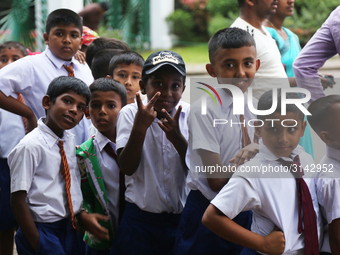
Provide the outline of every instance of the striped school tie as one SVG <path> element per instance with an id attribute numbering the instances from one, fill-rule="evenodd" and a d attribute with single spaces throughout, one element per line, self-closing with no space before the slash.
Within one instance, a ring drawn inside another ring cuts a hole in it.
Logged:
<path id="1" fill-rule="evenodd" d="M 68 73 L 68 76 L 71 77 L 75 77 L 74 74 L 73 67 L 73 63 L 71 63 L 70 66 L 63 65 L 63 66 Z"/>
<path id="2" fill-rule="evenodd" d="M 73 207 L 72 203 L 70 190 L 71 184 L 71 179 L 69 167 L 63 145 L 63 141 L 59 140 L 59 144 L 61 156 L 62 176 L 64 177 L 65 181 L 65 185 L 67 194 L 67 198 L 70 211 L 71 215 L 71 224 L 74 229 L 76 228 L 74 222 L 74 214 Z"/>

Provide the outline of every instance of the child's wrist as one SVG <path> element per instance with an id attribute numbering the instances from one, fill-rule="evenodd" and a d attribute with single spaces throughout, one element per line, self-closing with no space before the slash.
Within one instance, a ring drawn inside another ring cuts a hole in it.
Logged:
<path id="1" fill-rule="evenodd" d="M 82 223 L 83 220 L 82 220 L 85 214 L 88 214 L 88 210 L 84 207 L 82 207 L 80 211 L 74 216 L 74 220 L 77 230 L 81 231 L 79 232 L 83 232 L 85 231 L 84 229 L 84 225 Z"/>

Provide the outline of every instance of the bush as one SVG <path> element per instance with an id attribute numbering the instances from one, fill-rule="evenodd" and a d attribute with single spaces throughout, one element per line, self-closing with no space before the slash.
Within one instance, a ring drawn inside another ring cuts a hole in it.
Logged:
<path id="1" fill-rule="evenodd" d="M 193 15 L 190 13 L 181 9 L 177 9 L 169 15 L 166 19 L 166 21 L 170 23 L 170 32 L 177 36 L 180 41 L 191 41 L 193 36 L 193 31 L 192 33 L 194 26 Z"/>
<path id="2" fill-rule="evenodd" d="M 228 13 L 235 13 L 239 14 L 239 10 L 237 0 L 209 0 L 207 3 L 206 7 L 209 12 L 212 16 L 214 16 L 218 14 L 222 15 L 226 17 Z"/>
<path id="3" fill-rule="evenodd" d="M 220 14 L 217 14 L 217 15 L 211 18 L 209 22 L 208 29 L 208 33 L 210 37 L 214 34 L 221 29 L 226 28 L 227 20 L 228 19 L 224 17 Z"/>

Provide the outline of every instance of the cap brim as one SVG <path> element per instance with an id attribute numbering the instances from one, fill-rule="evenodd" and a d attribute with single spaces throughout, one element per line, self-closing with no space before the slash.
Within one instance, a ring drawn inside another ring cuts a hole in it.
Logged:
<path id="1" fill-rule="evenodd" d="M 161 63 L 146 71 L 144 72 L 148 75 L 154 72 L 161 67 L 165 65 L 169 65 L 175 68 L 182 76 L 186 76 L 185 72 L 184 72 L 178 68 L 175 64 L 167 62 L 163 63 Z"/>

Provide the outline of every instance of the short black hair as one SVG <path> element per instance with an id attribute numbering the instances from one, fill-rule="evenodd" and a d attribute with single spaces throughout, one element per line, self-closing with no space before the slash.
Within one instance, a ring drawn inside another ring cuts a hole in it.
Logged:
<path id="1" fill-rule="evenodd" d="M 119 95 L 121 100 L 122 106 L 122 107 L 126 105 L 127 103 L 127 92 L 124 86 L 119 82 L 115 80 L 108 78 L 98 78 L 100 79 L 96 79 L 89 87 L 91 92 L 91 94 L 96 91 L 102 91 L 106 92 L 109 91 L 113 91 Z"/>
<path id="2" fill-rule="evenodd" d="M 94 79 L 103 78 L 107 76 L 107 75 L 111 75 L 112 77 L 112 73 L 109 72 L 109 66 L 111 58 L 123 51 L 119 49 L 104 49 L 95 54 L 95 55 L 92 60 L 91 67 L 92 74 L 94 78 Z"/>
<path id="3" fill-rule="evenodd" d="M 238 2 L 238 7 L 241 8 L 244 6 L 245 2 L 245 0 L 237 0 Z"/>
<path id="4" fill-rule="evenodd" d="M 18 42 L 14 41 L 7 41 L 0 45 L 0 53 L 1 53 L 3 49 L 9 49 L 13 48 L 17 49 L 21 52 L 23 56 L 27 56 L 28 54 L 28 52 L 25 46 Z"/>
<path id="5" fill-rule="evenodd" d="M 313 129 L 317 134 L 321 132 L 322 131 L 326 130 L 329 125 L 329 120 L 330 120 L 333 113 L 331 109 L 332 105 L 337 104 L 335 103 L 340 103 L 340 95 L 330 95 L 318 99 L 311 103 L 309 107 L 308 106 L 308 111 L 312 114 L 307 116 L 308 121 Z M 336 114 L 340 114 L 340 113 L 336 113 Z"/>
<path id="6" fill-rule="evenodd" d="M 54 27 L 58 25 L 63 25 L 67 26 L 72 24 L 75 25 L 80 31 L 82 35 L 83 27 L 82 18 L 76 13 L 73 11 L 69 9 L 57 9 L 49 14 L 46 23 L 46 33 L 49 34 L 50 30 Z"/>
<path id="7" fill-rule="evenodd" d="M 213 65 L 215 59 L 217 50 L 220 48 L 224 49 L 237 48 L 254 46 L 256 50 L 255 42 L 254 38 L 246 31 L 242 29 L 233 27 L 231 28 L 225 28 L 218 31 L 211 37 L 208 43 L 209 53 L 209 57 L 210 63 L 212 63 Z"/>
<path id="8" fill-rule="evenodd" d="M 112 57 L 109 64 L 109 72 L 112 77 L 114 69 L 116 69 L 118 65 L 122 64 L 131 65 L 129 64 L 134 64 L 143 68 L 144 63 L 144 59 L 139 53 L 132 51 L 124 51 Z"/>
<path id="9" fill-rule="evenodd" d="M 271 108 L 273 104 L 273 91 L 269 90 L 262 95 L 259 100 L 258 103 L 257 109 L 260 110 L 267 110 Z M 303 121 L 305 116 L 303 112 L 294 104 L 287 104 L 286 108 L 286 112 L 291 112 L 297 114 L 299 118 Z M 278 112 L 281 113 L 281 89 L 277 89 L 277 104 L 276 108 L 274 112 Z M 286 98 L 289 99 L 301 99 L 301 96 L 297 93 L 289 92 L 291 93 L 286 93 Z M 257 115 L 257 118 L 261 120 L 265 120 L 268 116 L 264 115 Z"/>
<path id="10" fill-rule="evenodd" d="M 113 38 L 105 38 L 101 37 L 96 39 L 90 44 L 89 45 L 86 52 L 86 60 L 87 64 L 91 67 L 92 60 L 96 53 L 104 49 L 120 49 L 125 51 L 129 51 L 130 49 L 128 45 L 124 42 L 120 40 Z"/>
<path id="11" fill-rule="evenodd" d="M 90 98 L 90 92 L 89 88 L 83 81 L 79 79 L 74 77 L 65 76 L 61 76 L 52 80 L 48 87 L 46 95 L 48 95 L 53 104 L 55 102 L 57 98 L 57 97 L 69 91 L 72 91 L 76 93 L 85 97 L 86 99 L 86 104 L 88 105 Z"/>

